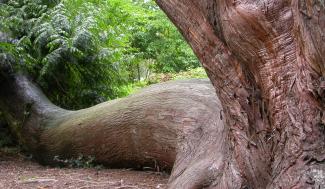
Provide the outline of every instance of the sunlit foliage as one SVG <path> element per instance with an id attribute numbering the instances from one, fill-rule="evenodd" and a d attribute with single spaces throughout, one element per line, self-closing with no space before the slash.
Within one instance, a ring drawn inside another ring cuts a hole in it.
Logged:
<path id="1" fill-rule="evenodd" d="M 49 98 L 56 103 L 67 108 L 77 109 L 85 107 L 107 100 L 123 96 L 129 93 L 125 86 L 141 81 L 148 80 L 152 73 L 177 72 L 199 67 L 198 61 L 189 47 L 184 41 L 176 29 L 167 18 L 152 1 L 110 0 L 54 0 L 50 1 L 40 0 L 8 0 L 0 3 L 0 58 L 10 64 L 15 61 L 13 69 L 28 72 L 43 89 Z"/>

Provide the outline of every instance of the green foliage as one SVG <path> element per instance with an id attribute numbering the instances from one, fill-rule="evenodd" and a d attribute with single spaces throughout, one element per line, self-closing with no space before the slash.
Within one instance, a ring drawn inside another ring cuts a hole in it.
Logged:
<path id="1" fill-rule="evenodd" d="M 155 10 L 150 10 L 151 14 L 145 14 L 147 15 L 151 15 L 144 18 L 135 20 L 137 23 L 132 40 L 132 46 L 137 49 L 142 56 L 143 59 L 150 59 L 155 60 L 151 68 L 156 72 L 160 73 L 185 71 L 194 68 L 199 67 L 199 62 L 188 45 L 184 41 L 182 37 L 175 27 L 161 11 Z"/>
<path id="2" fill-rule="evenodd" d="M 24 57 L 20 57 L 24 62 L 23 66 L 37 81 L 51 99 L 62 106 L 76 109 L 92 105 L 111 98 L 116 98 L 120 94 L 118 86 L 126 82 L 122 78 L 118 68 L 114 63 L 110 54 L 104 52 L 99 35 L 94 35 L 98 26 L 96 20 L 96 7 L 90 3 L 81 3 L 84 1 L 63 1 L 50 9 L 39 1 L 33 1 L 11 1 L 4 5 L 6 12 L 1 14 L 8 17 L 2 20 L 7 20 L 6 27 L 11 33 L 11 35 L 19 39 L 15 44 L 15 49 L 19 49 L 20 53 L 14 54 L 24 54 Z M 79 5 L 78 9 L 85 11 L 69 12 L 75 3 Z M 1 45 L 3 50 L 13 54 L 11 49 L 7 48 L 4 49 L 5 45 Z M 17 20 L 17 22 L 10 22 L 10 20 Z"/>
<path id="3" fill-rule="evenodd" d="M 80 5 L 79 9 L 89 10 L 88 11 L 75 14 L 69 11 L 76 1 L 68 1 L 65 5 L 63 1 L 48 12 L 42 19 L 39 24 L 34 27 L 30 35 L 34 45 L 33 52 L 35 59 L 40 60 L 33 64 L 33 69 L 29 71 L 36 73 L 39 82 L 46 91 L 51 91 L 48 95 L 52 98 L 69 107 L 78 108 L 83 108 L 77 104 L 89 106 L 105 100 L 108 98 L 116 98 L 119 93 L 118 86 L 124 83 L 118 68 L 114 63 L 111 56 L 104 52 L 105 47 L 101 43 L 100 36 L 94 34 L 98 27 L 96 20 L 96 15 L 95 6 L 89 3 L 85 3 Z"/>
<path id="4" fill-rule="evenodd" d="M 140 81 L 128 84 L 128 85 L 123 86 L 123 90 L 127 92 L 126 94 L 131 94 L 140 89 L 149 85 L 168 81 L 173 80 L 192 79 L 194 78 L 199 79 L 203 79 L 208 77 L 205 71 L 202 67 L 197 67 L 199 68 L 189 69 L 189 70 L 176 73 L 155 73 L 151 75 L 148 79 L 144 81 Z"/>
<path id="5" fill-rule="evenodd" d="M 66 108 L 75 109 L 83 108 L 103 101 L 127 95 L 136 88 L 146 85 L 151 75 L 157 75 L 157 73 L 173 73 L 197 68 L 199 64 L 190 47 L 186 44 L 177 30 L 166 17 L 152 1 L 128 0 L 55 0 L 48 1 L 42 0 L 9 0 L 0 4 L 0 60 L 4 59 L 10 67 L 28 72 L 42 88 L 50 99 L 57 104 Z M 6 34 L 10 40 L 1 40 L 1 33 Z M 12 62 L 18 62 L 14 67 Z"/>
<path id="6" fill-rule="evenodd" d="M 6 74 L 13 71 L 13 67 L 14 63 L 16 60 L 14 55 L 19 55 L 17 54 L 16 54 L 14 45 L 13 45 L 9 43 L 0 41 L 0 78 L 0 82 L 2 78 L 2 76 L 8 75 Z"/>
<path id="7" fill-rule="evenodd" d="M 184 71 L 176 73 L 160 73 L 154 74 L 149 78 L 148 83 L 148 84 L 159 83 L 171 80 L 191 79 L 194 78 L 200 79 L 207 78 L 207 75 L 205 71 L 202 67 L 198 67 L 198 68 L 191 69 L 187 71 Z"/>

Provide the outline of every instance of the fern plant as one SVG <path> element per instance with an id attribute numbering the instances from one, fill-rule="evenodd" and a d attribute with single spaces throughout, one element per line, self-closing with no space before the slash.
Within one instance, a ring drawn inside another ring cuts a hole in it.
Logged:
<path id="1" fill-rule="evenodd" d="M 5 4 L 2 4 L 6 11 L 0 14 L 8 34 L 17 38 L 14 49 L 19 49 L 20 53 L 15 54 L 24 54 L 24 57 L 20 57 L 23 61 L 23 69 L 33 76 L 50 98 L 55 102 L 66 108 L 79 109 L 108 99 L 117 98 L 120 94 L 120 90 L 119 86 L 124 84 L 125 80 L 120 76 L 121 72 L 121 68 L 114 61 L 113 55 L 118 53 L 112 53 L 106 44 L 101 43 L 102 40 L 98 34 L 98 23 L 97 18 L 99 13 L 94 3 L 78 0 L 55 2 L 57 4 L 50 8 L 48 3 L 46 4 L 40 0 L 11 0 Z"/>
<path id="2" fill-rule="evenodd" d="M 130 0 L 8 0 L 0 2 L 0 35 L 1 31 L 14 40 L 0 44 L 0 57 L 6 58 L 10 67 L 28 72 L 43 89 L 47 96 L 57 104 L 67 108 L 77 109 L 86 107 L 102 101 L 127 95 L 130 90 L 126 90 L 129 83 L 134 83 L 149 77 L 150 72 L 176 72 L 198 67 L 198 61 L 189 47 L 182 39 L 176 28 L 172 25 L 154 3 L 150 1 Z M 12 62 L 17 62 L 16 66 L 12 66 Z"/>
<path id="3" fill-rule="evenodd" d="M 100 102 L 109 98 L 116 98 L 118 95 L 118 86 L 123 84 L 124 80 L 119 77 L 119 69 L 110 61 L 109 54 L 104 54 L 100 41 L 99 36 L 93 34 L 98 26 L 95 17 L 96 13 L 96 9 L 94 5 L 90 3 L 85 3 L 81 5 L 80 9 L 87 9 L 87 11 L 76 14 L 70 14 L 67 7 L 63 1 L 52 9 L 33 29 L 30 36 L 33 40 L 33 44 L 36 50 L 36 54 L 40 60 L 37 66 L 41 68 L 38 75 L 38 80 L 47 91 L 54 87 L 58 89 L 56 93 L 52 91 L 49 95 L 66 104 L 70 107 L 79 108 L 83 106 L 87 106 Z M 82 106 L 74 106 L 79 102 Z"/>

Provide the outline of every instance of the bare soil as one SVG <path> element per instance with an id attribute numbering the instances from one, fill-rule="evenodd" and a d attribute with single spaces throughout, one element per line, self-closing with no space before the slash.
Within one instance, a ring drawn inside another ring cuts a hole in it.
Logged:
<path id="1" fill-rule="evenodd" d="M 169 176 L 163 173 L 134 171 L 130 170 L 102 169 L 91 168 L 87 169 L 57 168 L 45 167 L 26 159 L 22 155 L 16 154 L 15 155 L 4 153 L 0 151 L 0 188 L 3 189 L 90 189 L 94 188 L 99 189 L 148 189 L 157 188 L 161 189 L 166 188 L 166 184 Z"/>

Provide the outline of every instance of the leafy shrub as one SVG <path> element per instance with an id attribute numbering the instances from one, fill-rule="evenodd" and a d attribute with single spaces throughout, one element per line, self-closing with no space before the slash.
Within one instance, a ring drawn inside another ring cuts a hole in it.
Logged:
<path id="1" fill-rule="evenodd" d="M 0 44 L 0 58 L 5 59 L 10 66 L 12 62 L 18 62 L 14 68 L 29 73 L 53 102 L 65 108 L 78 109 L 93 105 L 106 100 L 124 96 L 133 91 L 132 87 L 139 87 L 138 82 L 146 83 L 151 74 L 164 73 L 174 73 L 199 67 L 198 60 L 176 29 L 167 18 L 152 1 L 114 0 L 101 1 L 95 0 L 53 0 L 49 1 L 41 0 L 9 0 L 0 4 L 0 31 L 13 39 Z"/>
<path id="2" fill-rule="evenodd" d="M 119 95 L 118 86 L 124 84 L 125 80 L 120 75 L 119 69 L 113 62 L 110 54 L 104 52 L 105 48 L 101 46 L 99 36 L 94 34 L 98 27 L 96 20 L 96 7 L 90 3 L 83 3 L 83 1 L 63 1 L 50 9 L 47 4 L 42 4 L 42 1 L 32 0 L 18 1 L 11 0 L 6 5 L 2 5 L 5 9 L 1 14 L 7 29 L 12 36 L 18 39 L 14 45 L 21 53 L 15 54 L 24 54 L 24 57 L 20 57 L 23 61 L 23 69 L 33 76 L 46 93 L 49 98 L 61 106 L 70 108 L 77 109 L 92 105 L 111 98 L 115 98 Z M 74 3 L 78 3 L 79 9 L 86 10 L 77 14 L 70 11 Z"/>
<path id="3" fill-rule="evenodd" d="M 134 27 L 134 35 L 132 35 L 132 47 L 138 50 L 139 54 L 142 59 L 150 59 L 155 61 L 150 68 L 156 73 L 178 72 L 196 68 L 200 66 L 198 60 L 189 46 L 184 40 L 181 35 L 173 24 L 169 20 L 165 15 L 154 3 L 150 1 L 143 3 L 137 3 L 141 7 L 136 10 L 143 13 L 135 17 L 134 23 L 136 23 Z"/>

